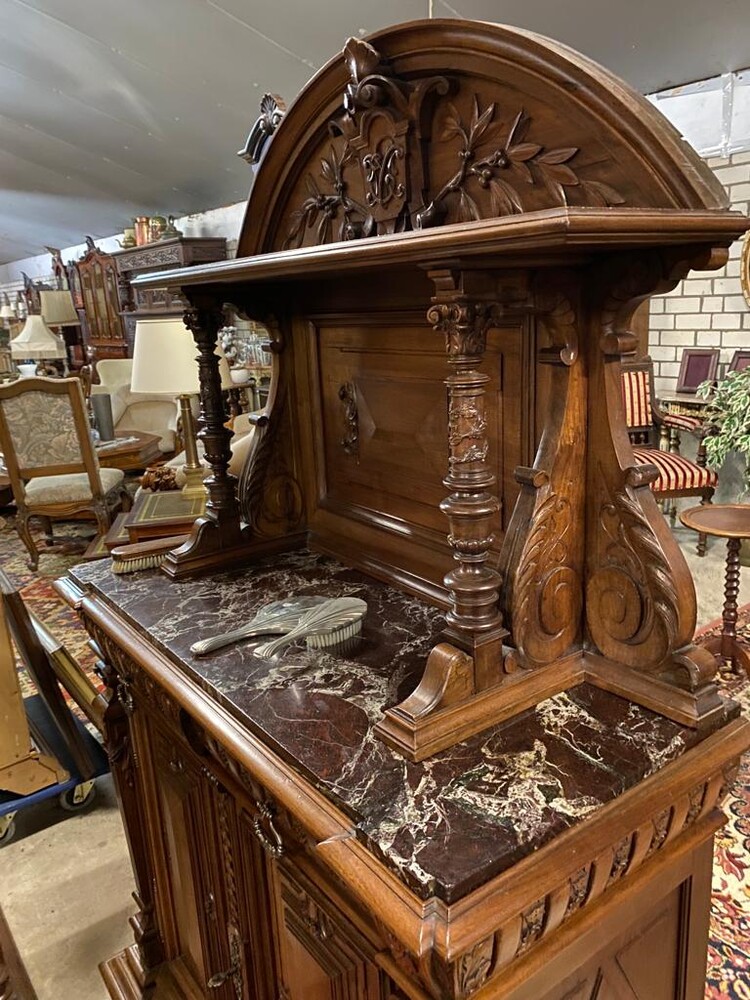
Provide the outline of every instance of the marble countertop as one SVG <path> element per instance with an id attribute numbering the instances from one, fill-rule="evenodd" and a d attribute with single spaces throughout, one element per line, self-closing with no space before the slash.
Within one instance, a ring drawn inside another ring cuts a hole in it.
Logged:
<path id="1" fill-rule="evenodd" d="M 128 575 L 113 575 L 106 560 L 80 565 L 69 574 L 84 589 L 96 594 L 182 666 L 186 673 L 287 760 L 351 817 L 360 839 L 421 897 L 454 901 L 548 842 L 680 755 L 698 739 L 692 731 L 609 693 L 584 685 L 543 702 L 534 709 L 418 764 L 403 759 L 372 734 L 383 708 L 404 698 L 413 688 L 443 624 L 442 612 L 326 557 L 300 551 L 248 569 L 183 582 L 170 581 L 157 571 Z M 286 596 L 312 594 L 361 597 L 369 603 L 362 636 L 345 648 L 314 650 L 295 644 L 270 661 L 253 657 L 251 641 L 199 658 L 189 653 L 191 643 L 246 623 L 261 605 Z"/>

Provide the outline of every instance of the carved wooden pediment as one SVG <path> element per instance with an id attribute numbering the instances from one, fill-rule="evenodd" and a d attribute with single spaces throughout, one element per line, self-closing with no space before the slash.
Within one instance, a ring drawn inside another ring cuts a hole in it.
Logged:
<path id="1" fill-rule="evenodd" d="M 723 192 L 691 161 L 692 153 L 648 102 L 607 72 L 559 45 L 500 26 L 482 25 L 481 38 L 473 24 L 431 21 L 429 35 L 416 24 L 387 29 L 369 41 L 349 39 L 339 60 L 328 65 L 300 96 L 281 122 L 252 192 L 238 254 L 245 255 L 567 207 L 608 207 L 721 208 L 725 203 Z M 544 75 L 537 72 L 540 57 L 546 62 Z"/>

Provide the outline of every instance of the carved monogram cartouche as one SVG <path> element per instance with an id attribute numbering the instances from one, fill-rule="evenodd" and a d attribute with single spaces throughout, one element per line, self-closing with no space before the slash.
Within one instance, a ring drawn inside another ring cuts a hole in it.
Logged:
<path id="1" fill-rule="evenodd" d="M 344 51 L 351 78 L 343 97 L 343 112 L 329 122 L 331 141 L 327 152 L 320 159 L 320 172 L 305 175 L 307 197 L 291 216 L 284 247 L 302 246 L 309 232 L 314 232 L 313 243 L 352 239 L 530 211 L 527 192 L 545 190 L 547 208 L 571 203 L 604 207 L 623 204 L 625 199 L 616 189 L 600 180 L 580 177 L 576 163 L 580 149 L 574 146 L 548 147 L 534 139 L 532 119 L 524 108 L 512 108 L 509 103 L 493 102 L 481 109 L 477 94 L 471 96 L 472 113 L 467 121 L 449 96 L 461 94 L 458 79 L 437 75 L 413 82 L 398 79 L 387 62 L 372 45 L 357 39 L 348 39 Z M 431 176 L 430 147 L 434 132 L 441 143 L 455 144 L 456 170 L 440 184 Z"/>

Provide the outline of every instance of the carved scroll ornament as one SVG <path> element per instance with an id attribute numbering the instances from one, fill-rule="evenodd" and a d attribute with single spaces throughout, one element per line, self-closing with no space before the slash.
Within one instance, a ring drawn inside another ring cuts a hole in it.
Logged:
<path id="1" fill-rule="evenodd" d="M 624 646 L 637 647 L 647 643 L 652 657 L 644 661 L 642 668 L 657 671 L 676 644 L 678 627 L 677 607 L 679 598 L 670 566 L 646 516 L 632 491 L 634 487 L 645 485 L 649 482 L 648 467 L 635 467 L 625 471 L 625 487 L 614 492 L 602 506 L 599 513 L 599 528 L 606 540 L 598 568 L 588 581 L 587 602 L 589 621 L 593 623 L 598 645 L 606 655 L 622 659 Z M 599 629 L 598 622 L 608 622 L 606 630 Z"/>
<path id="2" fill-rule="evenodd" d="M 285 102 L 278 95 L 266 93 L 261 99 L 259 109 L 259 114 L 249 133 L 244 147 L 236 154 L 248 162 L 251 166 L 259 163 L 266 146 L 281 122 L 286 110 Z"/>
<path id="3" fill-rule="evenodd" d="M 593 645 L 610 660 L 707 696 L 716 665 L 691 643 L 695 623 L 695 594 L 690 575 L 677 543 L 665 525 L 648 485 L 656 476 L 656 467 L 636 464 L 623 415 L 620 378 L 622 355 L 635 351 L 635 338 L 629 326 L 634 311 L 647 296 L 672 289 L 691 268 L 721 266 L 723 255 L 702 252 L 692 258 L 682 248 L 666 251 L 652 251 L 610 260 L 600 268 L 595 286 L 601 296 L 595 321 L 600 336 L 590 338 L 590 391 L 603 419 L 590 426 L 589 482 L 594 484 L 591 498 L 595 511 L 587 533 L 587 559 L 586 618 Z"/>

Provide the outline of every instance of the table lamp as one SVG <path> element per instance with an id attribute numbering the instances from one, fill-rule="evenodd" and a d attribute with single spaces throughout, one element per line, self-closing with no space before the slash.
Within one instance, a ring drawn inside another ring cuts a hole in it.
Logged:
<path id="1" fill-rule="evenodd" d="M 42 316 L 37 314 L 29 314 L 22 330 L 10 343 L 10 348 L 12 359 L 20 361 L 29 361 L 57 359 L 67 360 L 67 352 L 64 344 L 47 326 Z"/>
<path id="2" fill-rule="evenodd" d="M 143 319 L 136 323 L 131 384 L 131 392 L 173 396 L 179 399 L 186 459 L 183 469 L 186 481 L 182 491 L 185 497 L 203 496 L 205 492 L 203 484 L 204 470 L 199 459 L 190 397 L 199 394 L 199 372 L 196 358 L 197 350 L 192 337 L 180 318 Z"/>
<path id="3" fill-rule="evenodd" d="M 0 307 L 0 319 L 6 323 L 9 321 L 13 321 L 17 318 L 15 309 L 10 302 L 7 292 L 6 291 L 3 295 L 2 305 Z"/>
<path id="4" fill-rule="evenodd" d="M 10 302 L 6 291 L 3 295 L 3 302 L 0 308 L 0 329 L 2 329 L 2 346 L 6 346 L 10 338 L 10 331 L 12 323 L 16 321 L 16 313 Z"/>
<path id="5" fill-rule="evenodd" d="M 40 290 L 40 299 L 41 315 L 48 326 L 62 327 L 72 325 L 80 325 L 80 319 L 69 290 Z"/>

